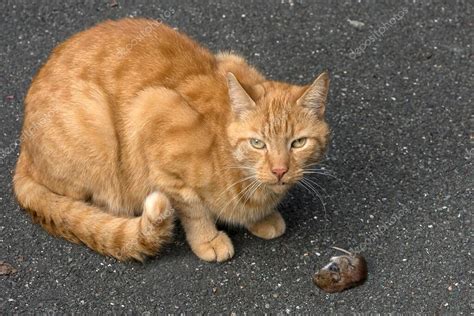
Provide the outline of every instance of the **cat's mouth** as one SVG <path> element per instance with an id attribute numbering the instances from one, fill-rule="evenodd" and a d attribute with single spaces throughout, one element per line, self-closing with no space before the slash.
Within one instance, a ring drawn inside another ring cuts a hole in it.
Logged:
<path id="1" fill-rule="evenodd" d="M 268 185 L 271 189 L 272 190 L 276 193 L 283 193 L 289 189 L 290 183 L 289 183 L 285 181 L 279 181 L 279 182 L 268 184 Z"/>

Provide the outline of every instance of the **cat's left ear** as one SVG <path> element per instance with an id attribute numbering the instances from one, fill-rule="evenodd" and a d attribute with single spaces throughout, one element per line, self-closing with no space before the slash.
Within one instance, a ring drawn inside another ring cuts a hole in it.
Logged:
<path id="1" fill-rule="evenodd" d="M 312 109 L 320 118 L 324 115 L 327 98 L 328 94 L 329 86 L 329 74 L 325 71 L 317 77 L 314 81 L 305 91 L 302 95 L 297 101 L 298 105 Z"/>
<path id="2" fill-rule="evenodd" d="M 241 85 L 235 76 L 235 75 L 230 72 L 227 75 L 228 90 L 230 102 L 231 107 L 236 117 L 240 118 L 243 114 L 252 109 L 256 106 L 255 102 L 249 95 Z"/>

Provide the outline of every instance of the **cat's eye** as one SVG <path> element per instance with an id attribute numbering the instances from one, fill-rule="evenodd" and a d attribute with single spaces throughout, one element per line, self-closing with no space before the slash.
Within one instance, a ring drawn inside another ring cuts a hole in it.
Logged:
<path id="1" fill-rule="evenodd" d="M 307 138 L 305 137 L 301 138 L 295 140 L 291 143 L 291 147 L 294 148 L 301 148 L 306 144 L 307 140 Z"/>
<path id="2" fill-rule="evenodd" d="M 262 149 L 266 147 L 264 146 L 266 146 L 264 142 L 258 139 L 253 138 L 249 140 L 251 141 L 250 142 L 251 146 L 257 149 Z"/>

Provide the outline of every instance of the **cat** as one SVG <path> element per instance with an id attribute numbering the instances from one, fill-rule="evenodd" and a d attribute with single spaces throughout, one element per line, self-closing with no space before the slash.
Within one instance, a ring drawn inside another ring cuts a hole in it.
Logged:
<path id="1" fill-rule="evenodd" d="M 176 216 L 182 225 L 191 249 L 200 259 L 212 262 L 229 260 L 234 254 L 233 244 L 226 233 L 215 228 L 217 221 L 244 227 L 254 235 L 264 239 L 277 238 L 285 232 L 285 222 L 276 207 L 291 187 L 303 178 L 306 169 L 321 160 L 328 144 L 329 128 L 324 116 L 329 85 L 328 73 L 322 73 L 309 85 L 301 86 L 268 80 L 240 56 L 229 52 L 222 52 L 215 55 L 182 33 L 158 21 L 128 18 L 116 21 L 106 21 L 73 36 L 55 48 L 47 61 L 34 78 L 26 96 L 20 153 L 14 176 L 14 191 L 20 205 L 51 234 L 85 245 L 98 252 L 122 260 L 142 260 L 157 253 L 171 238 Z"/>

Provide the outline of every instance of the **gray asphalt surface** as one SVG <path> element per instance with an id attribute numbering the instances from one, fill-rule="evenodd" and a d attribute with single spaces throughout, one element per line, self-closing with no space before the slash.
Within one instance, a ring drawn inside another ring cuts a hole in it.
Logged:
<path id="1" fill-rule="evenodd" d="M 0 258 L 18 269 L 16 273 L 0 277 L 0 313 L 23 312 L 83 312 L 118 313 L 174 312 L 327 313 L 332 312 L 349 313 L 374 312 L 473 313 L 474 305 L 472 286 L 472 203 L 474 144 L 473 111 L 472 1 L 378 1 L 337 1 L 281 0 L 241 2 L 229 1 L 118 1 L 119 6 L 113 7 L 104 1 L 96 2 L 3 0 L 0 4 L 1 53 L 0 85 Z M 11 176 L 18 153 L 18 140 L 22 117 L 22 101 L 33 76 L 54 46 L 76 32 L 109 18 L 114 19 L 127 16 L 143 16 L 160 19 L 184 31 L 212 50 L 231 49 L 241 53 L 272 79 L 307 83 L 324 69 L 329 69 L 332 77 L 328 116 L 334 134 L 326 165 L 338 179 L 322 176 L 312 178 L 323 187 L 324 208 L 318 197 L 296 187 L 280 207 L 289 228 L 282 238 L 271 241 L 259 240 L 240 229 L 228 228 L 236 249 L 236 256 L 227 263 L 212 264 L 199 261 L 185 242 L 182 230 L 178 228 L 175 240 L 160 256 L 145 263 L 123 263 L 99 255 L 84 247 L 51 237 L 38 226 L 18 207 L 12 195 Z M 312 284 L 311 278 L 316 266 L 321 268 L 336 251 L 329 249 L 332 245 L 361 250 L 369 262 L 369 279 L 363 286 L 338 294 L 325 294 Z"/>

